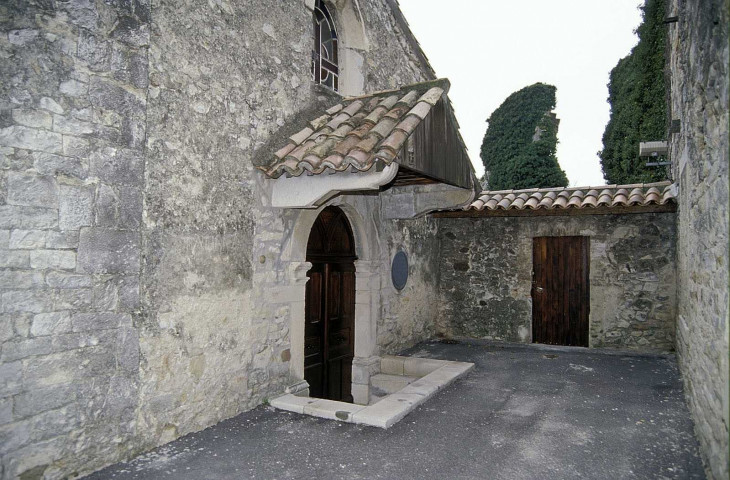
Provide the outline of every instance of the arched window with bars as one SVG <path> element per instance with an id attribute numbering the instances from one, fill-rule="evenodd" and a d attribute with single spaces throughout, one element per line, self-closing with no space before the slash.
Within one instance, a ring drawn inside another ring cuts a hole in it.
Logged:
<path id="1" fill-rule="evenodd" d="M 336 29 L 333 19 L 326 6 L 322 0 L 316 0 L 313 17 L 314 29 L 314 48 L 312 54 L 312 75 L 315 82 L 323 85 L 335 91 L 339 89 L 338 41 Z"/>

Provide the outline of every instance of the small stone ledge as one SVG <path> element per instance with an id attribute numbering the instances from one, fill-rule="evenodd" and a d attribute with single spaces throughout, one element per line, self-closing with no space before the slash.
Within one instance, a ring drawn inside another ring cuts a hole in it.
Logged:
<path id="1" fill-rule="evenodd" d="M 474 369 L 474 364 L 470 363 L 411 357 L 386 356 L 381 359 L 381 371 L 388 374 L 416 376 L 420 378 L 402 389 L 385 397 L 373 405 L 365 406 L 330 400 L 299 396 L 288 393 L 271 400 L 271 406 L 282 410 L 350 423 L 374 426 L 386 429 L 398 422 L 418 406 L 430 398 L 437 392 Z"/>

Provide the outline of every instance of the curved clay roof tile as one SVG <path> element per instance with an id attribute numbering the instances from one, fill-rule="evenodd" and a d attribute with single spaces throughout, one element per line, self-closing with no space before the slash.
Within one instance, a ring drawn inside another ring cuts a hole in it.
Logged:
<path id="1" fill-rule="evenodd" d="M 566 208 L 567 206 L 568 201 L 566 197 L 567 196 L 558 196 L 553 203 L 552 207 L 550 208 Z"/>
<path id="2" fill-rule="evenodd" d="M 397 158 L 397 154 L 392 152 L 387 149 L 382 149 L 375 153 L 374 157 L 377 161 L 379 159 L 389 165 Z"/>
<path id="3" fill-rule="evenodd" d="M 413 90 L 411 90 L 402 97 L 398 102 L 408 106 L 408 109 L 415 105 L 416 102 L 419 97 L 419 95 L 417 91 Z"/>
<path id="4" fill-rule="evenodd" d="M 369 154 L 360 150 L 352 149 L 345 158 L 345 164 L 353 166 L 357 169 L 360 170 L 366 169 L 368 165 Z"/>
<path id="5" fill-rule="evenodd" d="M 341 114 L 345 114 L 349 116 L 353 116 L 364 106 L 363 102 L 359 100 L 356 100 L 350 104 L 342 110 Z"/>
<path id="6" fill-rule="evenodd" d="M 566 205 L 566 208 L 580 208 L 582 205 L 583 201 L 582 197 L 578 196 L 571 196 Z"/>
<path id="7" fill-rule="evenodd" d="M 595 208 L 597 205 L 597 200 L 596 196 L 590 195 L 591 196 L 586 196 L 583 200 L 582 204 L 582 208 Z"/>
<path id="8" fill-rule="evenodd" d="M 653 192 L 647 193 L 645 199 L 644 203 L 648 205 L 649 204 L 656 204 L 660 203 L 661 199 L 661 195 L 657 192 Z"/>
<path id="9" fill-rule="evenodd" d="M 365 121 L 370 122 L 374 124 L 377 124 L 388 111 L 388 108 L 381 105 L 377 107 L 365 117 Z"/>
<path id="10" fill-rule="evenodd" d="M 333 150 L 333 152 L 341 155 L 346 156 L 352 148 L 356 145 L 361 141 L 359 136 L 353 135 L 347 135 L 344 140 L 341 141 Z"/>
<path id="11" fill-rule="evenodd" d="M 497 204 L 497 208 L 499 208 L 505 210 L 509 209 L 512 204 L 512 202 L 506 198 L 504 198 Z"/>
<path id="12" fill-rule="evenodd" d="M 480 199 L 478 199 L 469 206 L 465 208 L 467 209 L 472 208 L 478 210 L 483 210 L 484 206 L 484 202 Z"/>
<path id="13" fill-rule="evenodd" d="M 613 197 L 614 192 L 613 191 L 613 190 L 608 188 L 604 188 L 600 193 L 599 196 L 602 196 L 607 195 L 611 197 Z"/>
<path id="14" fill-rule="evenodd" d="M 488 200 L 485 205 L 485 208 L 492 210 L 494 210 L 496 207 L 499 201 L 494 198 L 492 198 Z"/>
<path id="15" fill-rule="evenodd" d="M 510 208 L 522 210 L 524 206 L 525 202 L 525 198 L 523 198 L 524 193 L 523 195 L 518 196 L 512 203 Z"/>
<path id="16" fill-rule="evenodd" d="M 612 202 L 613 198 L 611 194 L 605 193 L 601 193 L 596 202 L 597 205 L 605 205 L 610 206 Z"/>
<path id="17" fill-rule="evenodd" d="M 639 187 L 632 189 L 629 195 L 630 196 L 638 195 L 642 195 L 643 197 L 644 192 L 642 188 L 637 188 Z"/>
<path id="18" fill-rule="evenodd" d="M 323 166 L 325 164 L 336 170 L 340 170 L 343 166 L 344 156 L 336 153 L 333 153 L 326 157 L 322 162 Z"/>
<path id="19" fill-rule="evenodd" d="M 642 191 L 642 193 L 637 194 L 633 194 L 629 197 L 628 202 L 629 205 L 643 205 L 645 201 L 645 198 Z"/>
<path id="20" fill-rule="evenodd" d="M 617 193 L 613 198 L 611 205 L 614 206 L 620 205 L 624 206 L 627 204 L 628 200 L 626 194 L 626 193 Z M 625 189 L 623 189 L 624 191 L 625 192 Z"/>
<path id="21" fill-rule="evenodd" d="M 548 209 L 552 208 L 553 202 L 553 197 L 552 199 L 550 195 L 545 195 L 543 199 L 539 202 L 538 207 L 539 208 L 544 208 Z"/>
<path id="22" fill-rule="evenodd" d="M 280 160 L 286 157 L 296 146 L 295 144 L 290 142 L 285 146 L 280 149 L 276 152 L 275 151 L 275 156 Z"/>
<path id="23" fill-rule="evenodd" d="M 444 90 L 439 87 L 433 87 L 430 89 L 419 98 L 419 102 L 426 102 L 431 105 L 435 105 L 440 99 L 443 94 Z"/>
<path id="24" fill-rule="evenodd" d="M 570 198 L 576 198 L 576 197 L 581 199 L 584 197 L 584 193 L 580 190 L 576 190 L 571 193 Z"/>
<path id="25" fill-rule="evenodd" d="M 538 198 L 534 196 L 530 196 L 530 197 L 525 203 L 525 207 L 527 208 L 534 209 L 538 208 L 539 200 Z"/>
<path id="26" fill-rule="evenodd" d="M 398 100 L 398 96 L 396 95 L 392 95 L 380 101 L 379 105 L 389 110 L 394 107 Z"/>
<path id="27" fill-rule="evenodd" d="M 286 158 L 287 160 L 292 159 L 299 161 L 303 159 L 303 157 L 307 154 L 309 150 L 315 146 L 315 142 L 312 140 L 307 140 L 302 144 L 289 153 Z"/>

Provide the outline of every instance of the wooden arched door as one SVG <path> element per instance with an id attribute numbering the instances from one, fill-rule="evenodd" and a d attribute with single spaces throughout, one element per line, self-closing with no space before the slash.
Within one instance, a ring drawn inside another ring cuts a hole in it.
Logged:
<path id="1" fill-rule="evenodd" d="M 338 207 L 327 207 L 320 214 L 312 227 L 307 246 L 307 261 L 312 263 L 306 286 L 305 347 L 304 369 L 305 377 L 310 386 L 310 396 L 348 402 L 352 402 L 351 386 L 352 364 L 354 353 L 355 269 L 355 247 L 351 227 L 344 213 Z"/>

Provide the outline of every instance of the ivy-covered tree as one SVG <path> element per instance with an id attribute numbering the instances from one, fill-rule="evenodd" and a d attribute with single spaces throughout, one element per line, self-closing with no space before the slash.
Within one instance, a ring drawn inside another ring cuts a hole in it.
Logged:
<path id="1" fill-rule="evenodd" d="M 560 168 L 556 156 L 558 121 L 552 112 L 556 103 L 556 87 L 541 83 L 537 83 L 511 94 L 492 114 L 488 120 L 488 127 L 483 140 L 480 156 L 485 167 L 485 175 L 489 189 L 494 190 L 567 186 L 568 181 L 564 171 Z"/>
<path id="2" fill-rule="evenodd" d="M 647 0 L 642 9 L 643 20 L 637 31 L 639 40 L 628 56 L 620 60 L 610 74 L 608 101 L 611 107 L 611 115 L 603 136 L 603 149 L 598 152 L 606 182 L 620 184 L 660 181 L 666 179 L 667 169 L 659 167 L 646 167 L 647 159 L 639 157 L 639 142 L 666 139 L 667 118 L 666 95 L 664 74 L 666 35 L 667 28 L 664 24 L 666 0 Z"/>

